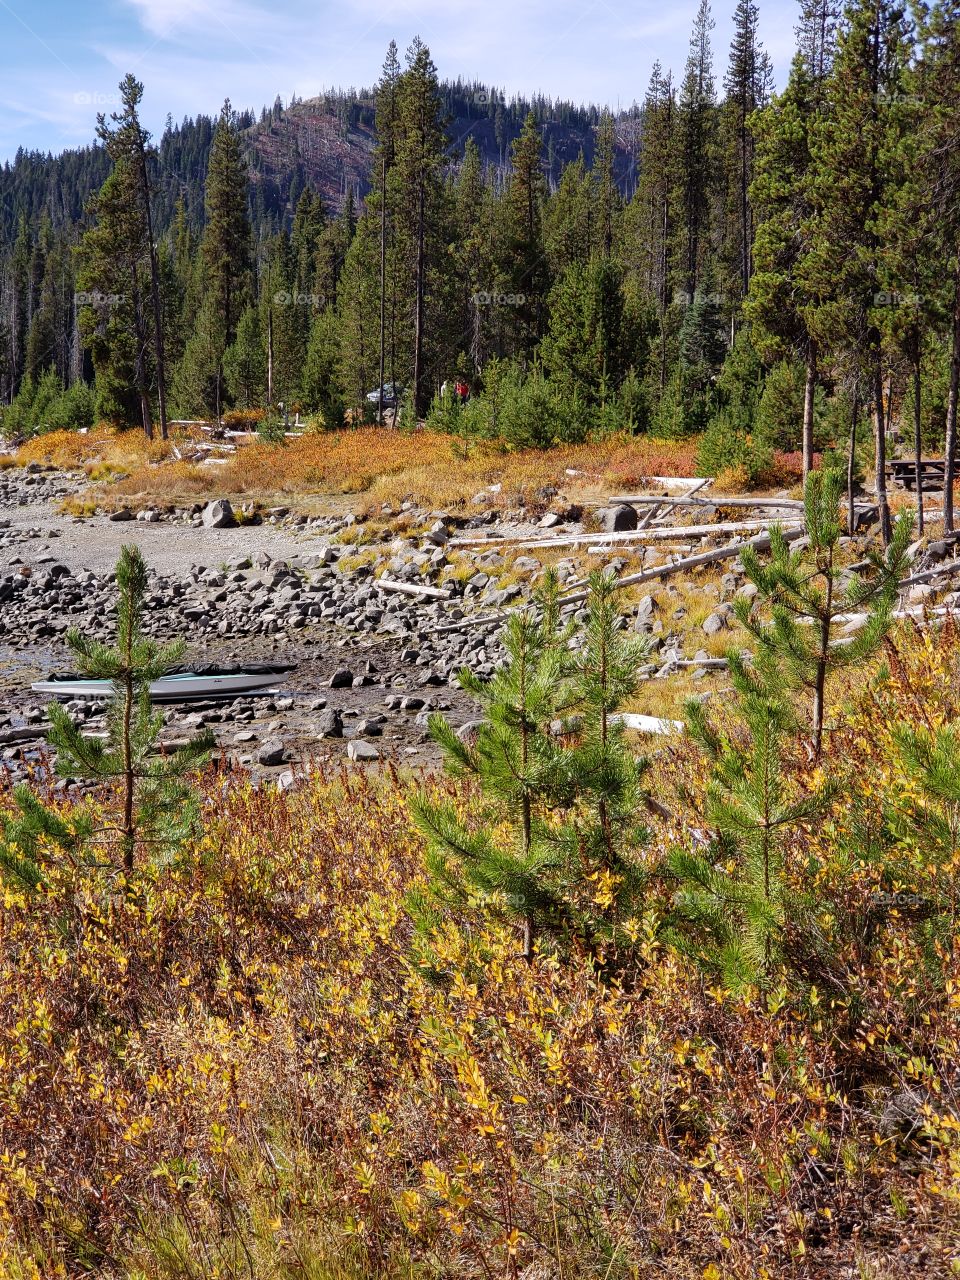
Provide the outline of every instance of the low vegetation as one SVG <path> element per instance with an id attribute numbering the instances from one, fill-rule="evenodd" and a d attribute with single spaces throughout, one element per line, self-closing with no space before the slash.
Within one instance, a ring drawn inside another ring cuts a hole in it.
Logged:
<path id="1" fill-rule="evenodd" d="M 466 742 L 433 720 L 451 772 L 418 777 L 316 768 L 290 793 L 211 769 L 193 776 L 197 821 L 161 841 L 115 820 L 126 794 L 123 779 L 72 799 L 37 772 L 28 802 L 6 797 L 0 971 L 0 1266 L 6 1275 L 162 1280 L 208 1277 L 636 1277 L 665 1273 L 683 1279 L 960 1275 L 960 1142 L 957 918 L 960 814 L 960 632 L 949 616 L 939 628 L 893 627 L 883 579 L 897 571 L 897 541 L 875 566 L 869 635 L 848 662 L 830 666 L 821 691 L 822 741 L 801 672 L 776 653 L 800 642 L 776 621 L 790 590 L 833 592 L 838 572 L 820 548 L 747 566 L 758 588 L 751 614 L 761 646 L 752 666 L 731 653 L 729 697 L 688 707 L 691 732 L 637 763 L 614 713 L 633 692 L 642 646 L 622 630 L 610 580 L 595 575 L 584 622 L 561 627 L 549 577 L 535 605 L 511 623 L 506 665 L 488 684 L 463 676 L 482 701 L 487 724 Z M 836 495 L 811 480 L 808 503 Z M 25 806 L 34 816 L 30 844 L 22 843 Z M 119 586 L 136 586 L 136 565 L 127 565 Z M 137 655 L 141 675 L 158 655 Z"/>

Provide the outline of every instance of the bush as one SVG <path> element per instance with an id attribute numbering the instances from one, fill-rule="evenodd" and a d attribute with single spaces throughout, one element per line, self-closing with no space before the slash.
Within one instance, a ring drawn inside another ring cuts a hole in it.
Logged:
<path id="1" fill-rule="evenodd" d="M 697 452 L 697 473 L 703 476 L 717 476 L 721 473 L 735 468 L 742 469 L 746 476 L 748 487 L 760 484 L 771 475 L 773 460 L 773 451 L 756 433 L 748 434 L 738 428 L 729 409 L 723 408 L 713 419 L 699 441 Z"/>
<path id="2" fill-rule="evenodd" d="M 49 368 L 43 372 L 37 382 L 28 377 L 23 382 L 16 396 L 0 417 L 0 432 L 9 437 L 30 435 L 42 432 L 72 430 L 92 427 L 95 421 L 95 393 L 84 381 L 79 380 L 66 389 L 55 369 Z"/>

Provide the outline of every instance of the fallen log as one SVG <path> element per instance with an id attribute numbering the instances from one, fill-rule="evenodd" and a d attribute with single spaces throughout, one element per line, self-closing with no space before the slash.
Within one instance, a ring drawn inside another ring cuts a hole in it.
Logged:
<path id="1" fill-rule="evenodd" d="M 657 717 L 636 713 L 620 713 L 611 717 L 612 722 L 623 724 L 625 728 L 636 732 L 666 735 L 683 732 L 685 726 L 682 721 Z"/>
<path id="2" fill-rule="evenodd" d="M 925 570 L 899 581 L 897 589 L 902 590 L 907 587 L 928 581 L 933 578 L 960 569 L 960 558 L 949 562 L 942 563 L 933 568 Z"/>
<path id="3" fill-rule="evenodd" d="M 770 533 L 765 533 L 751 539 L 742 540 L 664 565 L 655 567 L 616 579 L 617 588 L 640 584 L 722 560 L 736 557 L 748 546 L 758 551 L 769 550 L 771 543 Z M 503 621 L 518 609 L 510 609 L 499 613 L 477 617 L 465 617 L 462 622 L 432 629 L 425 634 L 435 634 L 496 624 Z M 584 591 L 560 596 L 559 604 L 581 603 L 589 599 L 589 591 Z M 783 530 L 783 535 L 787 541 L 793 541 L 802 536 L 802 530 Z"/>
<path id="4" fill-rule="evenodd" d="M 391 591 L 416 597 L 421 597 L 433 599 L 448 600 L 452 599 L 452 593 L 447 590 L 423 585 L 407 583 L 387 578 L 374 579 L 374 585 L 382 590 Z"/>
<path id="5" fill-rule="evenodd" d="M 715 524 L 648 528 L 612 533 L 590 533 L 565 535 L 559 538 L 523 537 L 512 539 L 508 537 L 488 538 L 454 538 L 449 544 L 452 548 L 495 544 L 534 549 L 570 546 L 685 539 L 693 537 L 708 537 L 720 534 L 733 534 L 769 528 L 770 522 L 766 520 L 723 522 Z M 797 522 L 792 520 L 783 522 L 785 529 Z"/>
<path id="6" fill-rule="evenodd" d="M 18 726 L 0 730 L 0 745 L 9 745 L 39 739 L 45 737 L 51 726 L 48 724 L 39 726 Z"/>

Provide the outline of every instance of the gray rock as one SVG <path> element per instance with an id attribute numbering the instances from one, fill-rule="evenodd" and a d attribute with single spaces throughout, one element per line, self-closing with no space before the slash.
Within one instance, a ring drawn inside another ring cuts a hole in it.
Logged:
<path id="1" fill-rule="evenodd" d="M 372 744 L 363 740 L 356 739 L 349 742 L 347 748 L 348 757 L 355 762 L 371 762 L 380 759 L 380 754 L 376 747 Z"/>
<path id="2" fill-rule="evenodd" d="M 127 508 L 122 508 L 109 514 L 109 520 L 113 522 L 125 522 L 135 520 L 135 514 Z"/>
<path id="3" fill-rule="evenodd" d="M 206 528 L 222 528 L 231 527 L 234 523 L 234 515 L 230 502 L 225 499 L 216 499 L 207 504 L 202 513 L 202 522 Z"/>
<path id="4" fill-rule="evenodd" d="M 605 532 L 626 532 L 635 530 L 639 524 L 636 509 L 628 504 L 620 504 L 609 508 L 605 508 L 597 513 L 601 520 L 602 527 Z"/>
<path id="5" fill-rule="evenodd" d="M 704 621 L 702 625 L 702 631 L 707 635 L 713 635 L 717 634 L 727 626 L 725 615 L 715 612 L 709 615 Z"/>
<path id="6" fill-rule="evenodd" d="M 261 745 L 256 754 L 256 759 L 259 764 L 265 766 L 273 766 L 283 763 L 285 756 L 285 746 L 279 739 L 269 739 Z"/>
<path id="7" fill-rule="evenodd" d="M 353 673 L 349 669 L 343 668 L 337 670 L 331 677 L 329 681 L 329 687 L 333 689 L 352 687 L 354 679 Z"/>

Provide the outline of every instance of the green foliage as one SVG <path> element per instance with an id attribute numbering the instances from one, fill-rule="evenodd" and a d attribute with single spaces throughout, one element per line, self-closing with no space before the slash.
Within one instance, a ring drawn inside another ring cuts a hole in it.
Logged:
<path id="1" fill-rule="evenodd" d="M 741 732 L 726 736 L 710 724 L 704 705 L 693 700 L 688 706 L 688 729 L 712 763 L 705 815 L 713 830 L 705 848 L 675 849 L 668 857 L 668 869 L 680 883 L 673 903 L 677 914 L 671 928 L 674 941 L 732 990 L 775 984 L 786 966 L 788 929 L 802 938 L 804 957 L 816 952 L 818 944 L 809 904 L 792 886 L 787 867 L 789 836 L 824 812 L 832 796 L 828 786 L 797 793 L 791 784 L 786 762 L 795 721 L 787 696 L 789 687 L 768 666 L 752 672 L 734 650 L 727 657 Z"/>
<path id="2" fill-rule="evenodd" d="M 186 777 L 206 763 L 214 740 L 208 732 L 168 754 L 158 753 L 158 738 L 164 723 L 162 714 L 151 711 L 149 685 L 176 666 L 184 654 L 182 640 L 161 646 L 143 634 L 143 613 L 149 582 L 143 558 L 135 546 L 124 546 L 117 566 L 118 614 L 116 643 L 112 647 L 83 635 L 75 628 L 67 632 L 66 640 L 83 678 L 111 681 L 112 693 L 105 738 L 86 735 L 58 702 L 47 709 L 51 725 L 49 742 L 58 752 L 57 770 L 64 776 L 120 784 L 120 809 L 111 830 L 118 837 L 125 871 L 133 871 L 136 848 L 146 846 L 153 860 L 170 856 L 194 824 L 196 812 Z"/>
<path id="3" fill-rule="evenodd" d="M 428 889 L 414 904 L 423 925 L 437 924 L 435 905 L 492 907 L 524 922 L 524 954 L 529 960 L 534 935 L 545 932 L 563 947 L 583 949 L 603 972 L 623 967 L 638 937 L 648 875 L 637 854 L 645 841 L 643 776 L 646 766 L 635 758 L 616 712 L 637 689 L 637 671 L 648 650 L 645 642 L 628 634 L 616 605 L 617 583 L 600 570 L 590 576 L 586 618 L 578 630 L 559 621 L 555 578 L 546 577 L 535 608 L 513 615 L 505 631 L 506 663 L 488 682 L 463 671 L 460 685 L 477 697 L 485 717 L 473 742 L 462 742 L 442 715 L 431 716 L 430 731 L 443 750 L 448 771 L 456 778 L 473 778 L 480 786 L 483 807 L 480 825 L 467 827 L 455 806 L 417 801 L 415 813 L 428 841 Z"/>
<path id="4" fill-rule="evenodd" d="M 837 559 L 842 530 L 839 507 L 845 481 L 838 469 L 810 473 L 805 489 L 805 511 L 808 545 L 795 552 L 779 528 L 772 529 L 770 559 L 764 563 L 755 548 L 745 547 L 742 557 L 745 572 L 758 591 L 753 601 L 740 597 L 735 604 L 736 617 L 757 643 L 758 660 L 777 670 L 790 687 L 807 692 L 812 698 L 811 728 L 814 752 L 819 755 L 826 719 L 827 684 L 832 673 L 861 663 L 878 648 L 890 625 L 912 531 L 912 516 L 906 512 L 898 519 L 890 545 L 883 554 L 869 549 L 863 569 L 845 575 Z M 837 643 L 837 621 L 848 613 L 862 614 L 862 624 L 853 636 Z"/>
<path id="5" fill-rule="evenodd" d="M 750 484 L 759 484 L 772 473 L 773 451 L 757 431 L 750 432 L 738 421 L 734 410 L 724 406 L 712 419 L 697 443 L 697 473 L 702 476 L 717 476 L 721 471 L 742 468 Z"/>
<path id="6" fill-rule="evenodd" d="M 477 698 L 484 715 L 473 742 L 463 741 L 440 713 L 430 716 L 430 734 L 442 749 L 447 769 L 454 778 L 471 778 L 480 784 L 484 805 L 483 820 L 477 828 L 467 826 L 454 803 L 434 804 L 421 797 L 414 806 L 415 819 L 428 840 L 429 895 L 415 904 L 422 919 L 430 924 L 429 897 L 448 905 L 486 904 L 523 923 L 523 957 L 531 959 L 537 930 L 558 930 L 567 914 L 551 886 L 560 853 L 549 822 L 550 797 L 556 777 L 558 747 L 550 732 L 551 723 L 565 708 L 567 659 L 563 633 L 558 626 L 556 581 L 550 577 L 539 594 L 539 609 L 529 608 L 512 615 L 503 633 L 506 661 L 488 681 L 477 678 L 466 668 L 460 674 L 460 686 Z"/>

